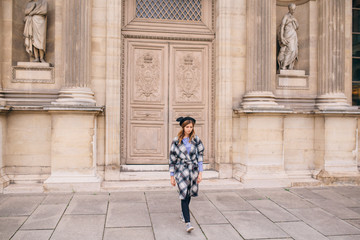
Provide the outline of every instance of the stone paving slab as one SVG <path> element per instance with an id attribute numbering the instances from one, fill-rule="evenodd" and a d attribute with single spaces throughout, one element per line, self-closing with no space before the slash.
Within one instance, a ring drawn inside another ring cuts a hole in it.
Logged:
<path id="1" fill-rule="evenodd" d="M 221 213 L 213 204 L 208 201 L 192 201 L 190 205 L 192 214 L 193 214 L 199 224 L 220 224 L 229 223 L 226 219 Z"/>
<path id="2" fill-rule="evenodd" d="M 201 225 L 201 227 L 208 240 L 217 240 L 221 239 L 232 240 L 243 240 L 243 239 L 237 231 L 229 224 L 218 224 L 216 225 Z"/>
<path id="3" fill-rule="evenodd" d="M 140 227 L 136 227 L 134 228 L 105 228 L 104 240 L 117 240 L 121 239 L 138 240 L 154 240 L 154 238 L 153 231 L 151 227 L 144 227 L 138 228 Z"/>
<path id="4" fill-rule="evenodd" d="M 191 222 L 195 229 L 190 233 L 185 232 L 185 224 L 179 220 L 179 213 L 151 213 L 151 217 L 155 236 L 156 240 L 182 240 L 187 239 L 202 240 L 206 239 L 202 232 L 200 228 L 195 221 Z"/>
<path id="5" fill-rule="evenodd" d="M 178 193 L 171 191 L 167 192 L 147 192 L 145 193 L 148 206 L 150 213 L 156 213 L 154 212 L 161 213 L 167 213 L 165 212 L 171 213 L 175 211 L 181 211 L 181 208 L 180 201 Z"/>
<path id="6" fill-rule="evenodd" d="M 356 234 L 360 234 L 360 230 L 346 222 L 323 210 L 319 208 L 315 208 L 311 209 L 290 209 L 290 212 L 306 223 L 326 236 L 337 235 Z"/>
<path id="7" fill-rule="evenodd" d="M 21 230 L 17 232 L 11 240 L 48 240 L 53 232 L 53 230 Z"/>
<path id="8" fill-rule="evenodd" d="M 360 202 L 350 198 L 344 196 L 336 192 L 335 193 L 336 189 L 321 189 L 317 190 L 311 190 L 314 192 L 328 199 L 346 207 L 360 207 Z"/>
<path id="9" fill-rule="evenodd" d="M 327 238 L 323 235 L 303 222 L 299 221 L 297 222 L 283 222 L 277 223 L 278 226 L 286 232 L 292 237 L 297 240 L 325 240 L 329 239 Z"/>
<path id="10" fill-rule="evenodd" d="M 280 205 L 284 208 L 289 209 L 295 209 L 310 208 L 314 208 L 315 206 L 307 201 L 303 199 L 295 194 L 291 193 L 291 192 L 284 189 L 259 189 L 258 192 L 264 195 L 264 196 Z"/>
<path id="11" fill-rule="evenodd" d="M 43 200 L 45 196 L 29 196 L 25 197 L 21 196 L 12 196 L 8 198 L 0 205 L 0 217 L 17 216 L 26 216 L 30 215 Z"/>
<path id="12" fill-rule="evenodd" d="M 360 189 L 359 187 L 351 186 L 343 186 L 341 187 L 336 187 L 332 188 L 335 192 L 349 198 L 351 198 L 358 201 L 360 200 Z"/>
<path id="13" fill-rule="evenodd" d="M 70 201 L 73 196 L 73 194 L 54 194 L 46 196 L 44 200 L 41 204 L 43 205 L 48 204 L 54 205 L 55 204 L 65 204 L 67 205 Z"/>
<path id="14" fill-rule="evenodd" d="M 360 240 L 360 235 L 347 235 L 349 236 L 344 235 L 342 236 L 331 236 L 327 238 L 330 240 Z"/>
<path id="15" fill-rule="evenodd" d="M 81 239 L 92 240 L 101 240 L 103 236 L 104 227 L 105 219 L 105 215 L 64 215 L 51 238 L 51 240 L 77 240 Z"/>
<path id="16" fill-rule="evenodd" d="M 266 198 L 258 192 L 257 193 L 256 189 L 240 189 L 242 190 L 237 190 L 236 193 L 241 197 L 246 200 L 262 200 Z"/>
<path id="17" fill-rule="evenodd" d="M 140 202 L 114 202 L 116 203 L 111 202 L 109 205 L 109 211 L 107 216 L 106 227 L 138 227 L 151 226 L 149 215 L 146 203 Z"/>
<path id="18" fill-rule="evenodd" d="M 297 218 L 287 211 L 279 206 L 275 203 L 269 200 L 252 200 L 247 202 L 251 203 L 250 204 L 267 217 L 272 221 L 275 222 L 296 221 L 299 219 Z"/>
<path id="19" fill-rule="evenodd" d="M 345 207 L 346 206 L 341 205 L 338 203 L 328 199 L 309 199 L 309 201 L 321 208 L 334 215 L 341 219 L 360 219 L 360 214 L 357 212 Z"/>
<path id="20" fill-rule="evenodd" d="M 207 196 L 210 201 L 221 211 L 243 211 L 256 210 L 251 205 L 234 192 L 220 192 L 218 193 L 206 193 Z"/>
<path id="21" fill-rule="evenodd" d="M 21 228 L 22 230 L 29 229 L 54 229 L 64 212 L 67 205 L 63 204 L 56 204 L 54 205 L 40 205 L 32 214 L 22 226 Z"/>
<path id="22" fill-rule="evenodd" d="M 146 202 L 145 196 L 144 192 L 116 192 L 114 193 L 110 193 L 110 202 Z"/>
<path id="23" fill-rule="evenodd" d="M 276 224 L 272 222 L 261 214 L 260 212 L 256 211 L 225 211 L 224 215 L 240 234 L 246 239 L 269 238 L 280 238 L 289 237 L 289 235 L 280 229 Z"/>
<path id="24" fill-rule="evenodd" d="M 102 194 L 100 195 L 74 195 L 65 213 L 66 214 L 105 214 L 107 210 L 108 200 L 109 196 L 107 195 Z"/>
<path id="25" fill-rule="evenodd" d="M 0 217 L 0 240 L 7 240 L 11 238 L 25 221 L 28 218 L 24 217 Z"/>
<path id="26" fill-rule="evenodd" d="M 293 188 L 295 189 L 291 189 L 290 192 L 294 193 L 299 196 L 305 199 L 325 199 L 324 197 L 320 195 L 315 193 L 309 189 L 305 188 Z"/>
<path id="27" fill-rule="evenodd" d="M 257 240 L 314 239 L 318 240 L 327 239 L 359 239 L 360 233 L 360 198 L 359 200 L 360 187 L 315 187 L 317 188 L 229 189 L 200 191 L 198 197 L 193 197 L 190 204 L 191 216 L 191 221 L 196 229 L 190 234 L 185 231 L 185 224 L 180 221 L 179 217 L 181 212 L 180 201 L 177 192 L 172 189 L 163 191 L 102 192 L 98 193 L 14 194 L 0 195 L 0 239 L 32 239 L 36 240 L 49 239 L 85 239 L 89 240 L 96 239 L 136 239 L 152 240 L 167 239 L 234 239 L 238 240 L 245 239 Z"/>

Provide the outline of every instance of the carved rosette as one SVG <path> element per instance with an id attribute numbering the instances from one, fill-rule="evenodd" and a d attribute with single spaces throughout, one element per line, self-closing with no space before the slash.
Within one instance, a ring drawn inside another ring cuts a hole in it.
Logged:
<path id="1" fill-rule="evenodd" d="M 137 58 L 136 62 L 135 85 L 135 99 L 142 101 L 161 101 L 160 86 L 160 69 L 159 58 L 151 52 L 145 52 Z"/>
<path id="2" fill-rule="evenodd" d="M 176 68 L 176 102 L 197 102 L 201 101 L 200 86 L 201 79 L 200 62 L 198 57 L 194 57 L 193 54 L 188 54 L 183 56 L 179 62 L 180 63 Z"/>

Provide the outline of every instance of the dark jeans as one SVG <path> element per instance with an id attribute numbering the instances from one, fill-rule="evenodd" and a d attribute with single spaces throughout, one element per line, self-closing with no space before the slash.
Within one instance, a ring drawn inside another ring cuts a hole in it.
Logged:
<path id="1" fill-rule="evenodd" d="M 189 194 L 187 194 L 185 199 L 181 200 L 181 203 L 182 213 L 185 220 L 185 224 L 186 223 L 190 222 L 190 215 L 189 206 L 191 198 Z"/>

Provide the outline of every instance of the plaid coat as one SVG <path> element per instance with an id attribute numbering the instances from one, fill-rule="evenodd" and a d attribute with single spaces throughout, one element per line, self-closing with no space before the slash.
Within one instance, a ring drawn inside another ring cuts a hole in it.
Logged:
<path id="1" fill-rule="evenodd" d="M 195 136 L 190 143 L 192 143 L 190 152 L 188 153 L 186 148 L 184 144 L 182 143 L 179 144 L 178 137 L 174 138 L 170 148 L 169 169 L 170 173 L 173 173 L 179 189 L 179 198 L 183 199 L 187 196 L 187 191 L 190 190 L 189 195 L 192 196 L 198 196 L 198 187 L 197 180 L 199 172 L 198 162 L 203 161 L 204 146 L 198 136 Z"/>

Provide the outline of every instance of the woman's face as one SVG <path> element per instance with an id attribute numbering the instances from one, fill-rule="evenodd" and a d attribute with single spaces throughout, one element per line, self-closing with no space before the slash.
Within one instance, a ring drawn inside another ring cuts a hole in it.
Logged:
<path id="1" fill-rule="evenodd" d="M 186 135 L 190 135 L 193 129 L 193 125 L 194 124 L 191 123 L 187 124 L 184 128 L 184 130 Z"/>

